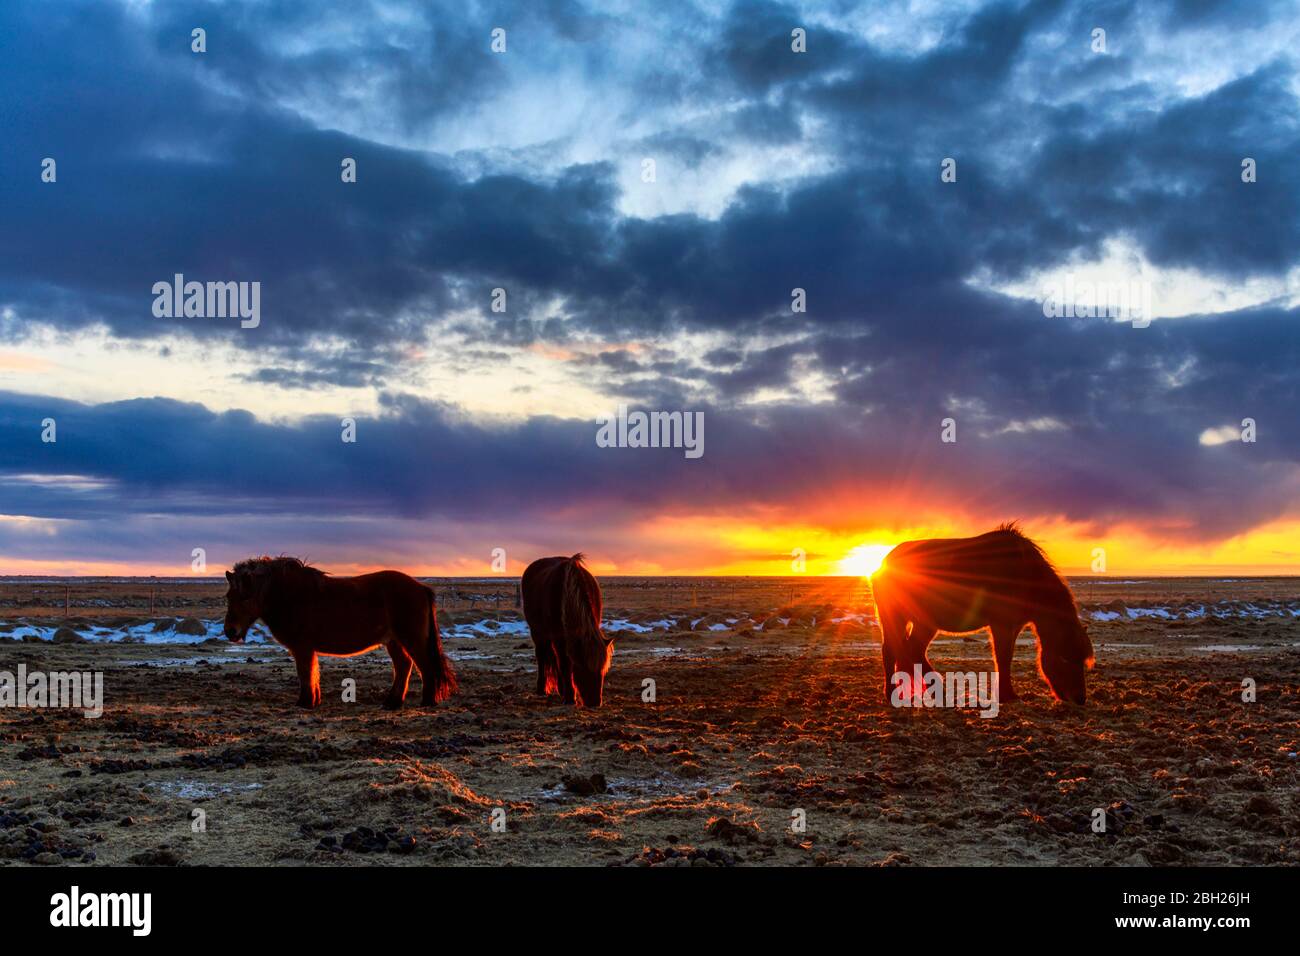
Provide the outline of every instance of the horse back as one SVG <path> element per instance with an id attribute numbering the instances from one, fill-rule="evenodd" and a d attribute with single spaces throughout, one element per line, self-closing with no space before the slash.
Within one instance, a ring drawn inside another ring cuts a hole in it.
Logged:
<path id="1" fill-rule="evenodd" d="M 563 631 L 563 611 L 567 576 L 572 573 L 578 575 L 586 602 L 598 628 L 602 613 L 602 596 L 594 576 L 574 557 L 557 556 L 537 559 L 526 568 L 521 580 L 521 593 L 525 617 L 533 634 L 560 635 Z"/>
<path id="2" fill-rule="evenodd" d="M 312 590 L 293 594 L 286 603 L 292 633 L 314 644 L 325 654 L 348 653 L 386 642 L 396 633 L 411 633 L 422 628 L 430 613 L 433 591 L 402 572 L 387 570 L 349 577 L 323 577 Z"/>
<path id="3" fill-rule="evenodd" d="M 933 539 L 905 542 L 891 551 L 878 574 L 877 590 L 882 600 L 906 609 L 908 617 L 947 631 L 970 631 L 1000 621 L 1018 625 L 1033 619 L 1036 608 L 1063 587 L 1059 577 L 1034 544 L 1016 533 L 999 531 L 968 538 Z"/>

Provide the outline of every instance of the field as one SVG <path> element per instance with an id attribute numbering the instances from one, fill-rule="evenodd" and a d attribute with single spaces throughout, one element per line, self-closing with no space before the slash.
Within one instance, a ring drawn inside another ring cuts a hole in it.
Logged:
<path id="1" fill-rule="evenodd" d="M 183 864 L 930 865 L 934 864 L 1243 865 L 1300 863 L 1300 582 L 1294 579 L 1073 580 L 1098 652 L 1085 709 L 1054 703 L 1036 672 L 1031 634 L 1022 635 L 1014 672 L 1021 699 L 988 719 L 973 709 L 892 708 L 883 702 L 878 638 L 867 584 L 859 579 L 612 578 L 604 581 L 607 629 L 617 641 L 603 709 L 578 711 L 532 696 L 533 656 L 511 580 L 435 580 L 445 641 L 460 676 L 461 692 L 435 709 L 421 709 L 414 681 L 406 710 L 388 714 L 377 706 L 390 678 L 385 652 L 322 662 L 323 707 L 299 711 L 292 663 L 272 642 L 231 645 L 217 637 L 224 605 L 220 583 L 137 581 L 0 582 L 0 672 L 98 671 L 104 674 L 104 713 L 95 720 L 61 709 L 0 709 L 0 864 Z M 942 636 L 931 654 L 940 670 L 987 671 L 993 666 L 985 638 Z M 347 678 L 357 682 L 358 702 L 341 699 Z"/>

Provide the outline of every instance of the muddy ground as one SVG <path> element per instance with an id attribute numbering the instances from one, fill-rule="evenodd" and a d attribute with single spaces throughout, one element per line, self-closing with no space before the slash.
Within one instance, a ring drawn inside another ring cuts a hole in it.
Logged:
<path id="1" fill-rule="evenodd" d="M 973 710 L 891 708 L 884 703 L 876 626 L 823 604 L 782 607 L 784 584 L 759 601 L 732 588 L 701 595 L 674 588 L 671 604 L 697 627 L 619 636 L 603 709 L 579 711 L 533 696 L 532 646 L 525 636 L 447 638 L 462 688 L 448 703 L 422 710 L 415 680 L 404 711 L 388 714 L 377 705 L 389 682 L 385 652 L 322 662 L 323 707 L 308 713 L 295 708 L 296 682 L 290 658 L 274 645 L 70 643 L 0 637 L 0 671 L 98 670 L 104 673 L 106 708 L 98 720 L 65 710 L 0 709 L 0 864 L 571 865 L 1300 864 L 1300 621 L 1293 617 L 1196 621 L 1124 620 L 1091 624 L 1098 659 L 1085 709 L 1054 703 L 1036 672 L 1030 635 L 1022 635 L 1014 675 L 1022 699 L 988 720 Z M 931 655 L 940 670 L 989 670 L 992 664 L 984 638 L 940 638 Z M 646 586 L 636 599 L 615 593 L 605 615 L 636 622 L 664 616 L 665 596 Z M 473 597 L 443 615 L 445 631 L 482 613 Z M 342 702 L 344 679 L 356 679 L 359 702 Z M 1254 703 L 1241 700 L 1247 677 L 1258 687 Z M 655 701 L 644 701 L 646 679 L 654 681 Z M 33 609 L 10 608 L 10 624 Z M 1092 829 L 1100 809 L 1106 832 Z"/>

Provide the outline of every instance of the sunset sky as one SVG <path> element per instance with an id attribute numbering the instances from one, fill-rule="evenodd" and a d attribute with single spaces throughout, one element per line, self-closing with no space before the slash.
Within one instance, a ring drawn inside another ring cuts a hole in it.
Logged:
<path id="1" fill-rule="evenodd" d="M 1110 573 L 1300 573 L 1300 19 L 1291 3 L 1165 2 L 584 3 L 268 2 L 5 2 L 0 22 L 0 574 L 188 573 L 197 547 L 215 572 L 250 554 L 297 554 L 336 572 L 391 566 L 418 573 L 489 575 L 493 548 L 505 548 L 511 574 L 539 555 L 585 551 L 597 573 L 790 573 L 797 548 L 809 574 L 857 571 L 848 554 L 914 537 L 975 533 L 1017 518 L 1066 572 L 1087 573 L 1099 547 Z M 618 408 L 704 413 L 704 455 L 691 460 L 678 448 L 599 448 L 596 417 Z M 261 282 L 261 320 L 154 316 L 152 286 L 179 273 L 192 280 Z M 1144 283 L 1154 320 L 1045 316 L 1041 296 L 1068 283 Z M 356 159 L 357 182 L 342 182 L 342 159 Z M 341 419 L 356 420 L 356 442 L 341 441 Z M 806 30 L 807 53 L 791 50 L 793 29 Z M 57 181 L 42 182 L 43 159 L 57 160 Z M 191 51 L 193 29 L 206 30 L 206 53 Z M 806 290 L 807 312 L 791 311 L 794 288 Z M 506 51 L 491 50 L 493 28 L 505 29 Z M 493 312 L 493 289 L 506 290 L 506 312 Z"/>

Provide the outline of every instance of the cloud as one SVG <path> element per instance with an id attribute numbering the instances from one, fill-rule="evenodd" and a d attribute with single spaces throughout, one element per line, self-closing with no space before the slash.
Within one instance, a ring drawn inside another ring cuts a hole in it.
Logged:
<path id="1" fill-rule="evenodd" d="M 1172 536 L 1228 536 L 1290 512 L 1300 448 L 1295 414 L 1300 319 L 1288 298 L 1300 246 L 1300 139 L 1294 62 L 1278 39 L 1295 32 L 1284 3 L 1251 9 L 1187 0 L 1143 7 L 1048 0 L 961 6 L 881 4 L 875 24 L 842 5 L 745 2 L 667 13 L 556 2 L 534 5 L 319 4 L 311 14 L 267 4 L 73 5 L 58 14 L 30 1 L 0 6 L 0 53 L 15 87 L 0 178 L 0 333 L 17 348 L 36 334 L 105 335 L 127 349 L 167 334 L 222 345 L 234 380 L 304 392 L 294 421 L 161 398 L 103 360 L 109 403 L 62 402 L 57 362 L 45 387 L 4 395 L 0 465 L 8 514 L 142 528 L 148 511 L 216 523 L 222 515 L 333 514 L 340 519 L 489 528 L 506 507 L 543 526 L 592 508 L 628 535 L 653 514 L 773 508 L 837 523 L 947 506 L 982 520 L 1027 511 L 1098 524 L 1144 521 Z M 1177 284 L 1179 320 L 1138 329 L 1103 321 L 1048 319 L 1017 291 L 1119 249 Z M 703 461 L 599 454 L 585 408 L 621 399 L 656 408 L 706 410 L 710 445 Z M 152 284 L 180 272 L 193 279 L 262 281 L 262 326 L 151 316 Z M 419 362 L 457 376 L 489 364 L 512 389 L 510 424 L 467 415 L 449 387 L 438 402 L 413 392 Z M 528 405 L 542 384 L 510 365 L 520 354 L 551 363 L 582 397 L 570 413 Z M 381 412 L 362 420 L 356 446 L 338 442 L 339 409 L 317 407 L 312 395 L 333 386 L 366 392 Z M 1258 444 L 1213 446 L 1216 421 L 1259 420 Z M 1230 38 L 1211 77 L 1195 53 L 1209 35 Z M 32 424 L 48 413 L 60 421 L 57 447 L 32 442 Z M 494 25 L 508 29 L 510 53 L 496 58 L 486 47 Z M 940 419 L 958 419 L 958 446 L 937 443 Z M 208 29 L 209 54 L 188 52 L 191 25 Z M 93 486 L 31 481 L 29 475 L 89 476 Z M 661 160 L 655 184 L 638 180 L 645 154 Z M 1088 37 L 1104 23 L 1111 52 L 1094 55 Z M 43 156 L 58 158 L 58 183 L 38 179 Z M 357 159 L 358 183 L 340 182 L 341 158 Z M 793 27 L 808 29 L 808 53 L 790 51 Z M 957 182 L 940 182 L 940 161 L 957 160 Z M 1257 160 L 1258 182 L 1240 180 L 1245 156 Z M 489 310 L 495 288 L 509 293 L 506 313 Z M 808 311 L 791 312 L 792 289 L 806 290 Z"/>

